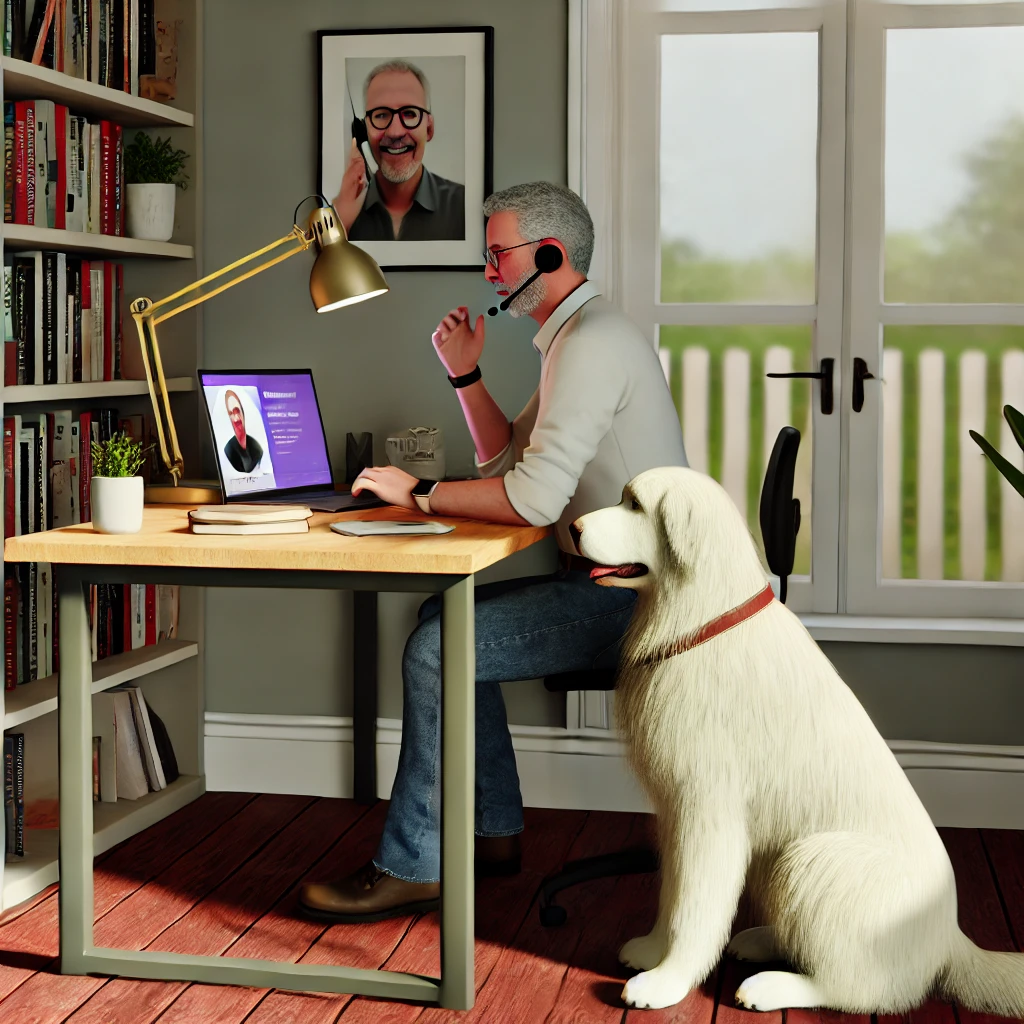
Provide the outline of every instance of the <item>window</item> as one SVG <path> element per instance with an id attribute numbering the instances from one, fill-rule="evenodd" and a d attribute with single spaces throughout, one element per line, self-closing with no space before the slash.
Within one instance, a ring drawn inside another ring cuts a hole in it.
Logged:
<path id="1" fill-rule="evenodd" d="M 1001 416 L 1003 404 L 1024 405 L 1024 4 L 992 2 L 886 3 L 869 0 L 579 0 L 585 24 L 604 26 L 615 68 L 601 85 L 618 95 L 617 118 L 586 113 L 583 132 L 610 134 L 618 171 L 595 167 L 593 137 L 579 150 L 598 175 L 601 212 L 598 248 L 619 254 L 604 261 L 614 297 L 657 345 L 679 412 L 691 465 L 711 473 L 727 488 L 759 540 L 756 499 L 778 427 L 790 423 L 802 432 L 796 487 L 803 517 L 788 604 L 796 610 L 866 614 L 1017 616 L 1024 606 L 1024 499 L 1005 483 L 967 433 L 977 429 L 1024 469 L 1024 460 Z M 821 378 L 770 374 L 821 374 L 832 361 L 834 408 L 824 408 Z"/>

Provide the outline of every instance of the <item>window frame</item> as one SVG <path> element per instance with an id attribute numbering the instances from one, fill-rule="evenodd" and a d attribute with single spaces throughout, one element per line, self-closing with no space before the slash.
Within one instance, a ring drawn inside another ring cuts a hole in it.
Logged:
<path id="1" fill-rule="evenodd" d="M 840 592 L 840 611 L 855 615 L 992 618 L 1024 616 L 1024 587 L 1019 583 L 946 580 L 882 579 L 883 525 L 881 494 L 883 474 L 881 362 L 884 327 L 898 325 L 1024 325 L 1024 304 L 988 303 L 897 303 L 884 301 L 884 187 L 886 34 L 889 29 L 1024 26 L 1024 3 L 897 5 L 868 0 L 850 0 L 853 7 L 849 84 L 853 112 L 848 125 L 850 198 L 848 219 L 848 339 L 844 348 L 843 373 L 852 381 L 853 358 L 863 358 L 876 379 L 865 381 L 863 411 L 853 414 L 848 396 L 843 396 L 844 476 L 842 507 L 845 541 L 841 552 L 845 585 Z"/>
<path id="2" fill-rule="evenodd" d="M 812 542 L 810 577 L 790 577 L 787 604 L 798 612 L 836 613 L 839 607 L 840 493 L 840 407 L 842 391 L 841 353 L 843 337 L 845 190 L 846 17 L 842 6 L 828 1 L 809 7 L 715 12 L 663 12 L 653 0 L 633 1 L 622 29 L 622 108 L 620 181 L 641 183 L 640 187 L 623 189 L 619 212 L 621 307 L 657 346 L 656 325 L 810 324 L 812 331 L 812 367 L 817 370 L 825 357 L 834 359 L 833 387 L 838 400 L 831 416 L 820 413 L 819 384 L 813 381 L 812 505 L 810 519 Z M 805 304 L 703 303 L 666 303 L 660 301 L 659 252 L 659 206 L 660 40 L 663 35 L 751 33 L 815 32 L 819 39 L 819 111 L 818 124 L 816 301 Z"/>

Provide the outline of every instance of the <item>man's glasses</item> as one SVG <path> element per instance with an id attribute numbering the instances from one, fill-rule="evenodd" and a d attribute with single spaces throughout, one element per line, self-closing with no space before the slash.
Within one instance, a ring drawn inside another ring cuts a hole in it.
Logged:
<path id="1" fill-rule="evenodd" d="M 419 126 L 424 115 L 431 112 L 419 106 L 405 106 L 401 108 L 393 108 L 382 106 L 370 109 L 366 113 L 366 118 L 373 127 L 381 132 L 388 129 L 392 123 L 396 113 L 405 129 L 414 129 Z"/>
<path id="2" fill-rule="evenodd" d="M 527 245 L 532 245 L 543 240 L 536 240 L 534 241 L 521 243 L 516 245 L 495 250 L 485 249 L 483 253 L 485 259 L 495 270 L 499 270 L 499 266 L 498 255 L 507 251 Z"/>

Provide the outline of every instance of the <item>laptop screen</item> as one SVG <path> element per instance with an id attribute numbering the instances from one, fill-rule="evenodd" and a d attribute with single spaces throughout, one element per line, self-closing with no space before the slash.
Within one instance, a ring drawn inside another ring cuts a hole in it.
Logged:
<path id="1" fill-rule="evenodd" d="M 225 500 L 272 491 L 333 486 L 332 475 L 320 413 L 310 370 L 217 372 L 201 370 L 199 374 L 218 460 Z"/>

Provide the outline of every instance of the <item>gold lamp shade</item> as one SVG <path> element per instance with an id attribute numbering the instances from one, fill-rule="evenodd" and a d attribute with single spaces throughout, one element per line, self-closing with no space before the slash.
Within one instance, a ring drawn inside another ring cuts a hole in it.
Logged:
<path id="1" fill-rule="evenodd" d="M 311 216 L 309 224 L 319 251 L 310 274 L 310 294 L 317 312 L 322 313 L 365 300 L 388 291 L 389 287 L 376 261 L 363 250 L 348 241 L 330 206 L 321 206 Z"/>

